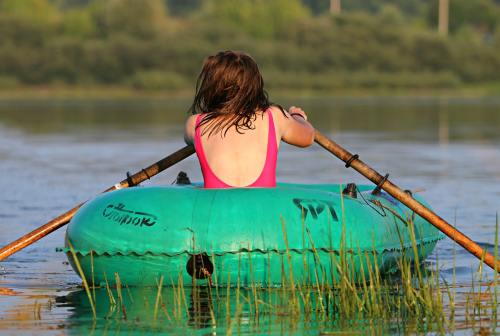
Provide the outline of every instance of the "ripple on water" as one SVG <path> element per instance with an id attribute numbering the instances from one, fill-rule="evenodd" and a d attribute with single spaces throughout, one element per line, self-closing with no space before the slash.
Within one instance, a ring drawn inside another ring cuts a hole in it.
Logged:
<path id="1" fill-rule="evenodd" d="M 160 112 L 141 102 L 134 105 L 119 103 L 78 107 L 81 103 L 62 105 L 69 113 L 54 112 L 54 106 L 45 107 L 37 102 L 33 107 L 16 113 L 0 110 L 0 242 L 8 243 L 125 177 L 125 172 L 138 170 L 183 146 L 181 118 L 171 119 L 181 111 L 164 102 Z M 364 161 L 383 173 L 388 172 L 396 183 L 406 188 L 424 188 L 422 196 L 431 204 L 436 212 L 488 249 L 493 249 L 496 215 L 499 211 L 500 185 L 500 133 L 491 124 L 498 119 L 498 103 L 450 105 L 445 128 L 439 116 L 444 107 L 434 102 L 409 101 L 394 103 L 392 99 L 385 105 L 372 100 L 360 103 L 355 99 L 345 103 L 337 101 L 305 102 L 303 106 L 311 108 L 311 120 L 349 150 L 359 154 Z M 84 295 L 78 287 L 80 280 L 67 263 L 65 255 L 53 251 L 64 242 L 64 229 L 60 229 L 32 246 L 0 263 L 0 287 L 21 294 L 0 297 L 0 329 L 14 334 L 27 333 L 58 334 L 62 333 L 87 334 L 92 323 Z M 281 181 L 312 183 L 367 182 L 317 145 L 302 151 L 283 144 L 280 150 L 278 176 Z M 438 244 L 426 265 L 431 269 L 438 267 L 444 282 L 451 284 L 456 275 L 456 283 L 469 292 L 472 275 L 478 268 L 478 260 L 446 238 Z M 196 159 L 189 158 L 155 178 L 152 184 L 171 184 L 179 170 L 187 171 L 193 181 L 202 179 Z M 277 317 L 266 322 L 260 329 L 247 329 L 249 317 L 244 315 L 243 330 L 249 334 L 259 331 L 281 333 L 286 320 Z M 100 330 L 112 334 L 119 333 L 122 327 L 132 328 L 136 322 L 130 321 L 121 325 L 111 318 L 104 318 L 98 322 Z M 346 331 L 337 325 L 328 325 L 313 321 L 308 328 L 313 333 Z M 170 327 L 165 321 L 164 330 L 180 333 L 198 331 L 187 321 L 182 327 Z M 407 329 L 400 322 L 390 322 L 387 330 L 397 335 Z M 223 318 L 216 330 L 225 333 L 228 322 Z M 142 321 L 137 323 L 144 331 L 152 325 Z M 36 319 L 36 303 L 40 305 L 41 320 Z M 137 115 L 141 115 L 141 123 L 129 124 L 127 120 L 137 120 Z M 99 116 L 106 116 L 106 125 L 101 125 Z M 364 329 L 352 328 L 350 332 L 357 333 Z M 467 298 L 465 294 L 460 299 L 464 306 Z M 464 311 L 457 309 L 457 315 L 465 316 Z M 155 307 L 152 299 L 148 307 Z M 142 309 L 151 315 L 151 309 Z M 10 109 L 7 104 L 0 109 Z"/>

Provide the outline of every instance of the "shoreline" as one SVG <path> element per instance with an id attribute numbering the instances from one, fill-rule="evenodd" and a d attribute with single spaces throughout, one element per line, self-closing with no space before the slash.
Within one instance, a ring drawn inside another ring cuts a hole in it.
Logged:
<path id="1" fill-rule="evenodd" d="M 140 99 L 170 99 L 181 100 L 192 99 L 194 95 L 194 90 L 161 91 L 139 90 L 124 87 L 102 86 L 104 87 L 96 86 L 92 87 L 24 87 L 13 89 L 0 89 L 0 101 L 19 100 L 43 100 L 47 99 L 56 100 L 117 100 Z M 377 98 L 430 98 L 465 98 L 476 99 L 500 97 L 500 86 L 484 86 L 465 87 L 453 89 L 420 89 L 416 90 L 406 89 L 352 89 L 338 90 L 329 92 L 323 91 L 297 90 L 269 90 L 271 99 L 287 99 L 294 98 L 299 99 L 318 98 L 360 98 L 364 99 Z"/>

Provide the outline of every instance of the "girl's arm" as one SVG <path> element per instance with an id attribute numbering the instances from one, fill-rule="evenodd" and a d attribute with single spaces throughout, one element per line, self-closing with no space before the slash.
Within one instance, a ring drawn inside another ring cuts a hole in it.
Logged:
<path id="1" fill-rule="evenodd" d="M 185 124 L 184 139 L 187 145 L 194 145 L 195 127 L 196 119 L 196 115 L 191 115 L 187 120 Z"/>
<path id="2" fill-rule="evenodd" d="M 315 130 L 313 126 L 308 122 L 306 113 L 300 108 L 292 106 L 289 109 L 287 113 L 285 110 L 286 118 L 278 108 L 276 112 L 272 116 L 278 116 L 278 122 L 281 139 L 286 143 L 300 147 L 308 147 L 314 142 Z"/>

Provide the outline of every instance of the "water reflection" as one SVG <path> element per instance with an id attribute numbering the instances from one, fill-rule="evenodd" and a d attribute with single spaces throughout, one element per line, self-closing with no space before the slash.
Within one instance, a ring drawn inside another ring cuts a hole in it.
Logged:
<path id="1" fill-rule="evenodd" d="M 94 320 L 91 306 L 84 290 L 77 290 L 56 299 L 56 305 L 60 307 L 69 307 L 71 311 L 65 322 L 68 334 L 79 335 L 88 331 L 99 334 L 109 332 L 120 334 L 128 334 L 139 333 L 148 335 L 157 333 L 213 335 L 218 334 L 288 334 L 296 332 L 302 334 L 323 332 L 327 334 L 344 330 L 360 333 L 367 329 L 380 332 L 386 330 L 404 328 L 394 324 L 389 327 L 378 321 L 361 320 L 357 321 L 345 321 L 339 320 L 334 310 L 322 315 L 311 311 L 303 315 L 296 315 L 289 305 L 287 292 L 276 289 L 270 291 L 258 289 L 260 310 L 252 302 L 253 290 L 242 288 L 213 288 L 201 286 L 192 288 L 183 288 L 163 287 L 159 292 L 157 288 L 122 288 L 123 300 L 118 299 L 116 288 L 107 289 L 101 288 L 92 291 L 98 318 Z"/>
<path id="2" fill-rule="evenodd" d="M 339 132 L 364 132 L 387 133 L 392 138 L 403 140 L 420 140 L 436 142 L 443 144 L 458 140 L 481 141 L 496 141 L 500 139 L 500 99 L 472 99 L 468 100 L 447 98 L 406 99 L 398 98 L 377 99 L 373 98 L 327 98 L 323 99 L 309 99 L 283 100 L 279 101 L 283 106 L 300 105 L 310 114 L 310 119 L 320 129 L 335 134 Z M 0 126 L 19 129 L 27 133 L 60 133 L 83 132 L 90 130 L 104 132 L 108 130 L 119 131 L 148 129 L 148 135 L 154 137 L 166 137 L 173 129 L 178 136 L 180 126 L 186 117 L 190 101 L 186 99 L 131 99 L 118 101 L 96 100 L 62 100 L 0 101 Z"/>
<path id="3" fill-rule="evenodd" d="M 217 324 L 212 301 L 212 290 L 207 287 L 200 287 L 184 289 L 168 287 L 164 287 L 159 290 L 155 288 L 144 288 L 128 287 L 122 289 L 123 295 L 121 300 L 115 287 L 111 289 L 101 288 L 93 289 L 91 294 L 95 303 L 97 317 L 94 322 L 90 303 L 84 290 L 78 290 L 57 298 L 56 303 L 60 306 L 71 307 L 71 313 L 67 319 L 72 334 L 78 335 L 91 324 L 93 331 L 101 332 L 106 330 L 133 331 L 145 333 L 172 332 L 179 334 L 191 333 L 198 330 L 203 334 L 209 334 L 217 329 Z M 225 311 L 219 310 L 217 316 L 222 315 L 221 322 L 226 317 Z"/>
<path id="4" fill-rule="evenodd" d="M 20 294 L 20 293 L 8 288 L 4 288 L 0 287 L 0 296 L 4 295 L 5 296 L 12 296 Z"/>

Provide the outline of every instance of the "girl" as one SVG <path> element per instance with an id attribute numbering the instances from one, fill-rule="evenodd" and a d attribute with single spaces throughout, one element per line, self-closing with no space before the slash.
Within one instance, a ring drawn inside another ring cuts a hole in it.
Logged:
<path id="1" fill-rule="evenodd" d="M 248 55 L 242 52 L 224 51 L 206 59 L 197 81 L 196 92 L 190 111 L 193 115 L 188 118 L 185 128 L 185 141 L 194 145 L 200 164 L 206 188 L 257 187 L 276 187 L 276 164 L 279 145 L 281 140 L 299 147 L 307 147 L 314 142 L 314 129 L 307 121 L 307 114 L 300 108 L 291 106 L 288 111 L 284 111 L 281 107 L 270 103 L 263 87 L 264 83 L 256 62 Z"/>

